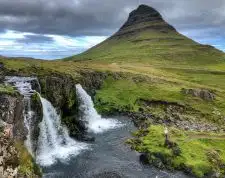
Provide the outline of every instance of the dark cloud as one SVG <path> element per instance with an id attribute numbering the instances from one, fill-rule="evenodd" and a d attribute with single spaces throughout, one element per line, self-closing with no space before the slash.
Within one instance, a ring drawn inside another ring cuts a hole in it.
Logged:
<path id="1" fill-rule="evenodd" d="M 118 29 L 126 19 L 130 11 L 137 7 L 138 3 L 138 0 L 78 0 L 8 0 L 0 0 L 0 29 L 7 29 L 25 32 L 31 32 L 41 34 L 55 34 L 75 36 L 90 35 L 109 35 Z M 185 29 L 218 28 L 222 31 L 225 31 L 225 0 L 146 0 L 142 0 L 141 3 L 149 5 L 159 10 L 167 21 L 179 29 L 183 30 Z"/>
<path id="2" fill-rule="evenodd" d="M 16 40 L 16 42 L 21 43 L 29 43 L 27 44 L 32 43 L 41 43 L 47 42 L 51 42 L 55 41 L 51 38 L 53 37 L 49 37 L 40 35 L 24 35 L 24 38 Z"/>

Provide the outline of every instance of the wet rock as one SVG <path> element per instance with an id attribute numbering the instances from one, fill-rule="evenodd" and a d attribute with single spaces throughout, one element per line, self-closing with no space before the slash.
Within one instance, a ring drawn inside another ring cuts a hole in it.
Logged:
<path id="1" fill-rule="evenodd" d="M 33 90 L 38 91 L 36 92 L 41 93 L 41 87 L 38 81 L 39 80 L 32 80 L 31 82 L 31 86 Z"/>
<path id="2" fill-rule="evenodd" d="M 125 177 L 116 172 L 104 172 L 102 173 L 96 174 L 90 177 L 95 178 L 123 178 Z"/>
<path id="3" fill-rule="evenodd" d="M 145 165 L 148 165 L 149 164 L 148 155 L 146 153 L 142 153 L 139 158 L 140 162 Z"/>
<path id="4" fill-rule="evenodd" d="M 81 134 L 82 135 L 75 137 L 78 139 L 76 140 L 87 142 L 94 142 L 95 141 L 95 137 L 94 136 Z"/>
<path id="5" fill-rule="evenodd" d="M 78 111 L 78 104 L 75 85 L 76 83 L 71 76 L 68 75 L 52 74 L 48 76 L 41 76 L 40 75 L 39 80 L 41 87 L 43 97 L 44 97 L 50 101 L 57 110 L 59 115 L 60 114 L 62 119 L 62 123 L 68 128 L 69 134 L 70 136 L 78 139 L 82 138 L 85 134 L 86 129 L 85 125 L 83 121 L 79 120 Z"/>
<path id="6" fill-rule="evenodd" d="M 43 111 L 42 104 L 40 98 L 37 93 L 34 93 L 31 97 L 31 106 L 32 114 L 30 131 L 31 133 L 32 147 L 32 151 L 35 153 L 37 149 L 38 145 L 38 139 L 40 131 L 39 125 L 42 121 L 43 117 Z"/>
<path id="7" fill-rule="evenodd" d="M 187 89 L 183 88 L 181 91 L 183 94 L 188 95 L 192 95 L 194 97 L 198 97 L 204 100 L 209 101 L 213 101 L 215 98 L 216 97 L 214 93 L 208 90 L 204 89 Z"/>
<path id="8" fill-rule="evenodd" d="M 47 99 L 53 104 L 55 108 L 62 109 L 62 112 L 66 112 L 70 111 L 71 107 L 75 104 L 76 98 L 75 87 L 75 83 L 71 76 L 65 76 L 57 74 L 53 74 L 49 76 L 43 76 L 39 77 L 40 87 L 41 85 L 42 95 Z"/>

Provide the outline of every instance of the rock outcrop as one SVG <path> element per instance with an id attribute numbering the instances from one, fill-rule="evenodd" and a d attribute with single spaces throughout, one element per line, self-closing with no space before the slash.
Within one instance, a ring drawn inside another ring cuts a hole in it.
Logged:
<path id="1" fill-rule="evenodd" d="M 225 127 L 222 125 L 220 125 L 213 123 L 201 121 L 200 117 L 204 116 L 198 111 L 188 106 L 181 105 L 175 102 L 160 101 L 150 100 L 141 100 L 139 101 L 142 105 L 144 107 L 139 109 L 139 112 L 132 112 L 128 113 L 128 115 L 133 121 L 136 127 L 140 129 L 144 129 L 148 128 L 151 124 L 162 124 L 178 128 L 185 130 L 201 131 L 205 131 L 210 132 L 208 131 L 217 132 L 223 132 L 225 131 Z M 153 111 L 157 110 L 157 112 Z M 159 110 L 160 107 L 160 112 Z"/>
<path id="2" fill-rule="evenodd" d="M 204 89 L 182 89 L 182 91 L 181 92 L 186 95 L 192 95 L 194 97 L 198 97 L 206 101 L 213 101 L 215 98 L 216 97 L 214 93 L 208 90 Z"/>
<path id="3" fill-rule="evenodd" d="M 71 109 L 75 107 L 76 109 L 76 100 L 75 83 L 71 76 L 62 75 L 56 74 L 52 74 L 54 75 L 46 76 L 42 76 L 38 78 L 40 83 L 41 88 L 41 92 L 42 96 L 46 97 L 53 105 L 55 107 L 62 110 L 62 115 L 71 114 L 69 113 L 73 111 Z"/>
<path id="4" fill-rule="evenodd" d="M 85 124 L 83 121 L 79 120 L 78 113 L 78 104 L 76 96 L 76 90 L 75 85 L 77 82 L 71 76 L 65 75 L 53 74 L 49 76 L 43 76 L 39 77 L 39 81 L 41 86 L 42 96 L 43 96 L 51 102 L 55 108 L 57 108 L 58 113 L 61 115 L 63 124 L 65 124 L 67 127 L 69 131 L 70 136 L 80 140 L 85 140 L 86 142 L 86 129 Z"/>
<path id="5" fill-rule="evenodd" d="M 28 132 L 25 126 L 24 121 L 24 110 L 26 106 L 24 104 L 24 97 L 15 91 L 14 93 L 8 94 L 4 93 L 0 93 L 0 178 L 16 177 L 20 178 L 25 177 L 41 177 L 41 172 L 40 170 L 34 161 L 32 157 L 24 145 L 24 142 L 27 136 Z M 40 115 L 40 113 L 35 113 L 40 110 L 38 102 L 33 100 L 32 104 L 35 112 L 33 119 L 38 121 L 35 126 L 33 130 L 37 132 L 39 131 L 38 124 L 40 122 L 40 118 L 36 114 Z M 1 77 L 4 79 L 4 76 Z"/>
<path id="6" fill-rule="evenodd" d="M 88 93 L 90 95 L 93 97 L 96 93 L 96 90 L 100 89 L 104 81 L 110 74 L 108 73 L 92 71 L 80 71 L 80 75 L 82 76 L 79 82 L 84 88 Z"/>
<path id="7" fill-rule="evenodd" d="M 19 162 L 18 153 L 15 147 L 14 148 L 13 140 L 10 139 L 6 137 L 0 135 L 0 177 L 3 178 L 13 177 L 17 177 L 18 172 Z"/>
<path id="8" fill-rule="evenodd" d="M 19 95 L 15 96 L 12 96 L 4 94 L 0 94 L 0 119 L 6 123 L 12 125 L 13 127 L 12 126 L 13 137 L 16 139 L 23 140 L 26 138 L 27 132 L 27 131 L 24 126 L 23 109 L 23 97 Z"/>
<path id="9" fill-rule="evenodd" d="M 36 152 L 38 145 L 38 139 L 40 131 L 39 125 L 41 122 L 43 118 L 43 111 L 42 104 L 40 98 L 37 93 L 36 93 L 31 96 L 31 109 L 33 113 L 32 116 L 32 122 L 30 130 L 31 128 L 31 133 L 32 147 L 34 153 Z"/>
<path id="10" fill-rule="evenodd" d="M 153 8 L 146 5 L 140 5 L 138 8 L 130 13 L 129 16 L 128 20 L 126 22 L 120 29 L 112 38 L 119 37 L 125 37 L 125 38 L 129 35 L 134 35 L 143 31 L 148 30 L 154 30 L 159 31 L 164 33 L 168 33 L 170 31 L 176 31 L 174 27 L 170 25 L 166 22 L 164 20 L 159 12 Z"/>

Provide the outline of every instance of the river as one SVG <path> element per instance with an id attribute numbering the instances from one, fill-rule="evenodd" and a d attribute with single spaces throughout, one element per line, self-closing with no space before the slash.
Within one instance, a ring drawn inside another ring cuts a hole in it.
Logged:
<path id="1" fill-rule="evenodd" d="M 42 103 L 43 113 L 43 117 L 42 122 L 39 124 L 40 130 L 37 153 L 33 153 L 32 145 L 33 145 L 31 137 L 33 124 L 31 107 L 25 107 L 30 104 L 31 95 L 37 91 L 32 90 L 31 83 L 32 79 L 37 81 L 37 78 L 23 77 L 10 77 L 6 79 L 8 83 L 12 83 L 24 97 L 24 101 L 30 101 L 28 102 L 24 102 L 24 117 L 25 125 L 29 132 L 25 143 L 32 155 L 36 155 L 36 161 L 42 168 L 44 178 L 183 178 L 188 177 L 178 172 L 172 173 L 166 171 L 162 171 L 150 166 L 142 165 L 139 160 L 139 153 L 132 150 L 125 143 L 126 140 L 131 137 L 131 133 L 136 130 L 131 120 L 131 119 L 125 117 L 105 118 L 101 117 L 94 108 L 94 104 L 91 97 L 87 93 L 78 83 L 76 86 L 76 92 L 79 102 L 79 114 L 81 120 L 85 121 L 89 133 L 96 137 L 95 142 L 89 143 L 79 142 L 69 137 L 67 128 L 61 124 L 61 118 L 51 103 L 39 94 Z"/>
<path id="2" fill-rule="evenodd" d="M 131 121 L 127 118 L 122 117 L 118 118 L 115 118 L 125 125 L 122 127 L 113 129 L 100 134 L 95 134 L 96 139 L 94 143 L 90 145 L 90 149 L 82 152 L 77 156 L 72 158 L 65 163 L 59 162 L 52 166 L 43 169 L 45 178 L 121 178 L 161 178 L 183 178 L 187 177 L 180 173 L 176 173 L 176 174 L 158 170 L 158 169 L 148 166 L 142 165 L 139 161 L 139 154 L 129 148 L 129 146 L 125 144 L 126 139 L 131 138 L 131 132 L 135 131 L 135 128 Z"/>

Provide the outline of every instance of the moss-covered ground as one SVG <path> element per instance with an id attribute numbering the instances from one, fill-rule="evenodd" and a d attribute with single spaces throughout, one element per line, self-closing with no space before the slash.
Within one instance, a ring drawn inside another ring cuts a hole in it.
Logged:
<path id="1" fill-rule="evenodd" d="M 164 127 L 157 125 L 151 125 L 143 137 L 142 132 L 144 131 L 140 131 L 134 134 L 138 140 L 138 145 L 136 139 L 127 140 L 130 145 L 138 151 L 148 153 L 149 162 L 154 162 L 154 160 L 158 159 L 162 160 L 167 167 L 182 170 L 189 170 L 189 173 L 191 173 L 197 177 L 202 177 L 210 175 L 214 172 L 220 173 L 220 177 L 223 177 L 225 174 L 225 135 L 223 134 L 219 135 L 219 134 L 199 132 L 187 131 L 179 130 L 175 128 L 169 128 L 169 141 L 176 143 L 179 150 L 179 154 L 175 154 L 173 149 L 165 146 L 165 142 Z"/>

